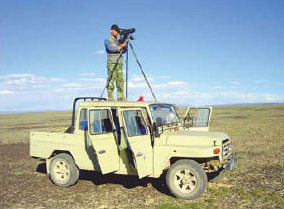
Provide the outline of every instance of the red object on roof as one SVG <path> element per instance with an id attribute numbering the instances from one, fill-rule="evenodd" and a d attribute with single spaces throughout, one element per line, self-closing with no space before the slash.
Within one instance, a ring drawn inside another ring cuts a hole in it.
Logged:
<path id="1" fill-rule="evenodd" d="M 144 101 L 144 97 L 142 96 L 141 95 L 137 101 Z"/>

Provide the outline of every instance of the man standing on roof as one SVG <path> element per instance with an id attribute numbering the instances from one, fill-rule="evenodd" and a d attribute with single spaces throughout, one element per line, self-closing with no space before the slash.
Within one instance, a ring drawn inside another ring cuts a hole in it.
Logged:
<path id="1" fill-rule="evenodd" d="M 124 101 L 126 100 L 123 94 L 124 90 L 123 68 L 122 67 L 123 63 L 123 59 L 122 55 L 118 61 L 118 59 L 121 51 L 122 49 L 124 54 L 126 52 L 125 48 L 126 44 L 125 42 L 121 44 L 119 42 L 117 38 L 119 29 L 118 25 L 114 24 L 113 26 L 112 24 L 110 31 L 111 35 L 104 41 L 105 46 L 107 55 L 107 59 L 108 79 L 109 82 L 107 88 L 108 95 L 108 99 L 109 101 L 113 101 L 114 99 L 113 94 L 114 86 L 114 82 L 116 82 L 117 94 L 117 100 L 120 101 Z M 115 69 L 113 69 L 117 61 L 119 62 L 118 63 Z M 113 78 L 110 78 L 113 70 L 114 70 L 112 77 Z"/>

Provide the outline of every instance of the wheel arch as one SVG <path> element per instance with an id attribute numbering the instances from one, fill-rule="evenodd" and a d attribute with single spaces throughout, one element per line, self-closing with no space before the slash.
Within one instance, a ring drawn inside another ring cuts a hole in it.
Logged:
<path id="1" fill-rule="evenodd" d="M 192 160 L 196 162 L 203 168 L 206 173 L 213 172 L 217 165 L 219 166 L 220 162 L 218 156 L 209 157 L 203 158 L 185 157 L 180 157 L 174 156 L 169 159 L 169 163 L 171 167 L 174 163 L 175 163 L 180 160 Z"/>
<path id="2" fill-rule="evenodd" d="M 209 157 L 203 158 L 185 157 L 174 156 L 169 159 L 170 163 L 170 165 L 174 164 L 176 161 L 181 160 L 191 160 L 195 161 L 200 164 L 202 164 L 210 161 L 211 160 L 219 160 L 218 156 Z"/>
<path id="3" fill-rule="evenodd" d="M 52 157 L 53 157 L 59 154 L 63 154 L 62 153 L 70 155 L 74 161 L 75 164 L 77 168 L 79 168 L 77 164 L 75 159 L 70 151 L 66 150 L 54 150 L 50 156 L 48 156 L 50 157 L 46 159 L 46 171 L 49 175 L 50 171 L 50 165 Z"/>
<path id="4" fill-rule="evenodd" d="M 160 177 L 166 173 L 174 163 L 180 160 L 191 160 L 195 161 L 201 165 L 202 163 L 202 159 L 198 158 L 187 157 L 173 156 L 169 158 L 161 165 L 161 168 L 160 166 L 161 169 L 157 169 L 156 173 L 155 173 L 154 177 Z"/>
<path id="5" fill-rule="evenodd" d="M 49 159 L 50 157 L 50 159 L 56 155 L 63 153 L 70 155 L 74 160 L 75 160 L 71 152 L 67 150 L 54 150 L 50 156 Z"/>

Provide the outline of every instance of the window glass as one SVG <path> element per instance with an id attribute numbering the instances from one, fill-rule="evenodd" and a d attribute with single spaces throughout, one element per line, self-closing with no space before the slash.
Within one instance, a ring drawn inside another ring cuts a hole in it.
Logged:
<path id="1" fill-rule="evenodd" d="M 191 108 L 188 113 L 185 123 L 186 127 L 206 127 L 208 126 L 210 110 L 209 108 Z"/>
<path id="2" fill-rule="evenodd" d="M 159 125 L 163 125 L 168 124 L 175 123 L 179 122 L 178 118 L 174 109 L 173 106 L 169 105 L 154 105 L 150 106 L 150 107 L 153 119 L 157 124 L 159 127 Z"/>
<path id="3" fill-rule="evenodd" d="M 128 110 L 124 111 L 124 118 L 129 136 L 133 136 L 146 135 L 147 133 L 147 127 L 143 118 L 140 110 Z"/>
<path id="4" fill-rule="evenodd" d="M 80 123 L 84 121 L 87 122 L 87 109 L 81 109 L 80 115 L 79 124 L 82 124 Z M 82 129 L 81 126 L 80 127 L 80 129 Z"/>
<path id="5" fill-rule="evenodd" d="M 112 127 L 110 111 L 108 110 L 90 110 L 90 133 L 93 134 L 99 134 L 108 133 L 113 131 Z"/>

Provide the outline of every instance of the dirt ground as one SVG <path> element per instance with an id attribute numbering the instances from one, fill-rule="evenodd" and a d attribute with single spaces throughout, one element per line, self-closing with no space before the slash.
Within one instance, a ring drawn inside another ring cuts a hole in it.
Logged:
<path id="1" fill-rule="evenodd" d="M 70 113 L 43 113 L 8 115 L 1 115 L 0 128 L 1 128 L 0 161 L 0 208 L 159 208 L 239 208 L 284 208 L 284 105 L 272 106 L 226 107 L 215 108 L 212 116 L 211 131 L 219 131 L 228 133 L 231 138 L 238 155 L 237 167 L 234 171 L 225 173 L 217 182 L 209 182 L 205 193 L 199 198 L 193 201 L 188 201 L 174 198 L 168 191 L 163 178 L 159 179 L 144 178 L 140 180 L 136 177 L 110 174 L 103 176 L 93 172 L 80 172 L 80 179 L 76 185 L 68 188 L 60 188 L 51 183 L 45 170 L 44 162 L 30 158 L 28 136 L 29 130 L 43 130 L 67 125 L 66 120 L 69 124 Z M 180 112 L 185 111 L 180 108 Z"/>
<path id="2" fill-rule="evenodd" d="M 140 180 L 136 177 L 131 176 L 115 175 L 110 174 L 103 176 L 93 172 L 81 172 L 81 176 L 79 182 L 74 186 L 67 188 L 59 188 L 51 183 L 46 173 L 44 162 L 33 160 L 29 157 L 29 143 L 18 143 L 14 144 L 1 144 L 1 167 L 0 171 L 1 179 L 1 208 L 80 208 L 137 208 L 144 207 L 153 203 L 160 196 L 168 196 L 168 191 L 161 181 L 156 182 L 149 178 Z"/>

